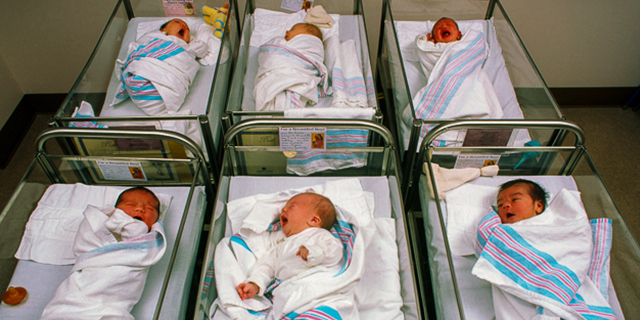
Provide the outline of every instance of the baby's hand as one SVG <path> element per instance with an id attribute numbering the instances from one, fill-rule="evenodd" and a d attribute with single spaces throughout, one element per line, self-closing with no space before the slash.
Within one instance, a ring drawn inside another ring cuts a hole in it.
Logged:
<path id="1" fill-rule="evenodd" d="M 307 261 L 308 253 L 309 255 L 309 250 L 304 246 L 300 246 L 299 250 L 297 251 L 296 255 L 301 257 L 303 260 Z"/>
<path id="2" fill-rule="evenodd" d="M 435 38 L 432 37 L 431 33 L 427 33 L 427 40 L 435 43 Z"/>
<path id="3" fill-rule="evenodd" d="M 257 294 L 259 290 L 259 288 L 256 284 L 252 282 L 247 282 L 249 283 L 242 283 L 237 287 L 237 291 L 242 300 L 248 299 L 251 298 Z"/>

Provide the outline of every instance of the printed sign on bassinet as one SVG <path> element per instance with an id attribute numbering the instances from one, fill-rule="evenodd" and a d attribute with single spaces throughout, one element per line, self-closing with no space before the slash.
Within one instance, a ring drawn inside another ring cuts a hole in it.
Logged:
<path id="1" fill-rule="evenodd" d="M 105 180 L 131 180 L 146 181 L 147 179 L 144 171 L 142 167 L 140 162 L 118 161 L 100 161 L 96 161 L 96 162 Z"/>
<path id="2" fill-rule="evenodd" d="M 191 16 L 195 16 L 195 13 L 193 4 L 193 0 L 163 0 L 164 7 L 165 9 L 165 13 L 167 17 Z"/>
<path id="3" fill-rule="evenodd" d="M 298 152 L 305 151 L 312 151 L 326 150 L 325 138 L 326 132 L 326 128 L 319 127 L 305 128 L 283 128 L 281 127 L 279 131 L 280 151 L 294 151 Z"/>
<path id="4" fill-rule="evenodd" d="M 313 5 L 314 0 L 283 0 L 282 3 L 281 8 L 284 9 L 297 12 L 298 11 L 302 9 L 310 9 Z"/>

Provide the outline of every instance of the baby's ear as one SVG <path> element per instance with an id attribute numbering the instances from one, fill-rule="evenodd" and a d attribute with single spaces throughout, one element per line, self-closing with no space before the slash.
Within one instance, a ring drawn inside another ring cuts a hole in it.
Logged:
<path id="1" fill-rule="evenodd" d="M 317 215 L 313 215 L 310 220 L 310 224 L 313 226 L 319 226 L 321 222 L 321 220 L 319 216 Z"/>

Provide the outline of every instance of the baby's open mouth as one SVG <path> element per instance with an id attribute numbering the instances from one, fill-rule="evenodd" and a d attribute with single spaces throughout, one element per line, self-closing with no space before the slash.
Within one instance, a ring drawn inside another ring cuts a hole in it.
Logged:
<path id="1" fill-rule="evenodd" d="M 507 219 L 511 218 L 512 217 L 516 215 L 512 213 L 511 213 L 507 213 Z"/>
<path id="2" fill-rule="evenodd" d="M 286 217 L 281 217 L 281 227 L 283 227 L 287 224 L 288 220 Z"/>
<path id="3" fill-rule="evenodd" d="M 182 29 L 177 33 L 182 37 L 184 36 L 184 29 Z"/>
<path id="4" fill-rule="evenodd" d="M 441 34 L 442 37 L 448 37 L 451 33 L 448 31 L 443 31 Z"/>
<path id="5" fill-rule="evenodd" d="M 143 221 L 141 217 L 135 216 L 137 217 L 132 217 L 135 219 L 141 221 Z"/>

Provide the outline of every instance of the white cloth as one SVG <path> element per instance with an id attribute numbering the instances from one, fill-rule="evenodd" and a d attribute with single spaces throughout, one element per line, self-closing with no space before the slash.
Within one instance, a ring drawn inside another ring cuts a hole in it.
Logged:
<path id="1" fill-rule="evenodd" d="M 354 319 L 358 318 L 353 289 L 365 270 L 365 251 L 373 240 L 376 227 L 372 222 L 373 200 L 363 192 L 362 187 L 357 179 L 349 179 L 328 182 L 323 185 L 286 191 L 268 195 L 258 195 L 240 199 L 228 203 L 227 207 L 234 236 L 217 244 L 214 262 L 218 298 L 211 308 L 210 315 L 212 316 L 218 308 L 233 319 L 261 319 L 272 317 L 279 319 L 293 313 L 300 314 L 320 307 L 329 312 L 338 312 L 343 319 Z M 283 293 L 280 299 L 287 297 L 288 302 L 274 301 L 273 309 L 269 310 L 270 302 L 261 297 L 241 301 L 235 287 L 246 279 L 246 274 L 257 259 L 266 253 L 268 249 L 283 237 L 280 232 L 264 232 L 277 215 L 286 202 L 292 195 L 310 190 L 328 197 L 338 208 L 338 219 L 351 225 L 355 235 L 352 250 L 344 252 L 351 254 L 350 258 L 345 256 L 340 264 L 339 273 L 321 272 L 283 282 L 275 289 Z M 393 305 L 402 305 L 398 301 L 399 281 L 388 293 L 378 295 L 387 297 L 385 307 L 392 309 Z M 387 310 L 386 316 L 394 311 Z M 384 251 L 385 256 L 392 253 Z M 351 263 L 344 264 L 349 258 Z M 360 293 L 361 298 L 367 293 Z"/>
<path id="2" fill-rule="evenodd" d="M 315 25 L 320 28 L 331 28 L 334 22 L 330 15 L 329 15 L 321 5 L 318 5 L 308 10 L 307 14 L 304 20 L 305 23 L 309 23 Z"/>
<path id="3" fill-rule="evenodd" d="M 326 91 L 328 87 L 327 69 L 324 63 L 324 47 L 322 42 L 318 37 L 306 34 L 300 34 L 287 41 L 283 38 L 277 37 L 260 46 L 258 71 L 254 83 L 253 93 L 257 111 L 285 110 L 289 108 L 304 107 L 308 103 L 312 105 L 318 103 L 318 85 Z M 287 92 L 299 95 L 297 103 L 291 100 Z"/>
<path id="4" fill-rule="evenodd" d="M 149 267 L 159 261 L 166 249 L 166 240 L 162 223 L 156 222 L 149 231 L 145 223 L 134 219 L 118 209 L 111 207 L 100 209 L 89 205 L 84 212 L 85 218 L 81 224 L 74 246 L 74 250 L 78 257 L 70 275 L 57 289 L 54 297 L 45 308 L 41 319 L 103 319 L 107 318 L 134 319 L 129 312 L 141 297 Z"/>
<path id="5" fill-rule="evenodd" d="M 458 119 L 471 118 L 475 119 L 486 118 L 499 119 L 504 115 L 500 103 L 490 80 L 482 68 L 488 52 L 484 33 L 473 30 L 469 30 L 459 41 L 435 44 L 427 40 L 425 35 L 420 35 L 416 40 L 416 49 L 423 71 L 428 78 L 428 82 L 426 86 L 419 90 L 413 98 L 414 112 L 417 119 Z M 453 131 L 440 135 L 441 141 L 458 141 L 458 132 Z M 403 121 L 406 126 L 411 126 L 412 112 L 411 107 L 407 106 L 403 113 Z M 424 137 L 431 126 L 423 126 L 420 136 Z"/>
<path id="6" fill-rule="evenodd" d="M 324 41 L 326 49 L 325 54 L 325 62 L 330 73 L 331 85 L 326 92 L 332 96 L 331 107 L 353 108 L 365 108 L 369 107 L 367 88 L 362 71 L 363 69 L 358 58 L 354 40 L 348 40 L 341 43 L 337 34 Z"/>
<path id="7" fill-rule="evenodd" d="M 479 225 L 476 250 L 479 257 L 471 273 L 495 286 L 494 293 L 494 306 L 498 319 L 527 319 L 532 315 L 537 315 L 532 319 L 581 319 L 592 317 L 607 319 L 615 319 L 615 315 L 607 300 L 608 281 L 600 282 L 596 285 L 593 280 L 603 275 L 608 280 L 609 255 L 611 234 L 600 230 L 610 228 L 610 221 L 606 219 L 593 220 L 597 227 L 592 227 L 580 202 L 572 193 L 563 188 L 556 196 L 545 211 L 534 217 L 511 224 L 501 224 L 497 214 L 493 211 L 484 218 Z M 609 242 L 604 247 L 598 244 Z"/>
<path id="8" fill-rule="evenodd" d="M 497 175 L 500 166 L 494 165 L 487 166 L 480 168 L 472 168 L 450 169 L 440 167 L 437 163 L 432 163 L 433 173 L 436 181 L 436 185 L 438 192 L 439 199 L 446 199 L 446 192 L 462 185 L 481 176 L 489 177 Z M 429 167 L 427 163 L 424 162 L 423 169 L 429 182 L 431 177 L 428 171 Z M 430 189 L 432 199 L 434 190 Z M 428 184 L 431 188 L 431 183 Z"/>
<path id="9" fill-rule="evenodd" d="M 200 66 L 195 57 L 204 57 L 208 51 L 208 45 L 201 41 L 191 41 L 194 43 L 188 44 L 183 40 L 174 36 L 169 36 L 159 31 L 153 31 L 146 34 L 135 42 L 130 43 L 126 60 L 116 60 L 116 67 L 116 74 L 119 80 L 123 81 L 123 76 L 131 74 L 141 77 L 151 82 L 161 97 L 161 101 L 144 99 L 132 99 L 147 115 L 160 115 L 165 114 L 169 111 L 178 111 L 182 105 L 189 91 L 189 87 L 194 79 Z M 162 60 L 156 57 L 144 56 L 146 52 L 154 52 L 161 49 L 152 44 L 156 39 L 177 44 L 186 51 L 175 50 Z M 111 104 L 113 107 L 127 98 L 117 94 Z M 143 54 L 138 58 L 132 58 L 139 54 Z"/>

